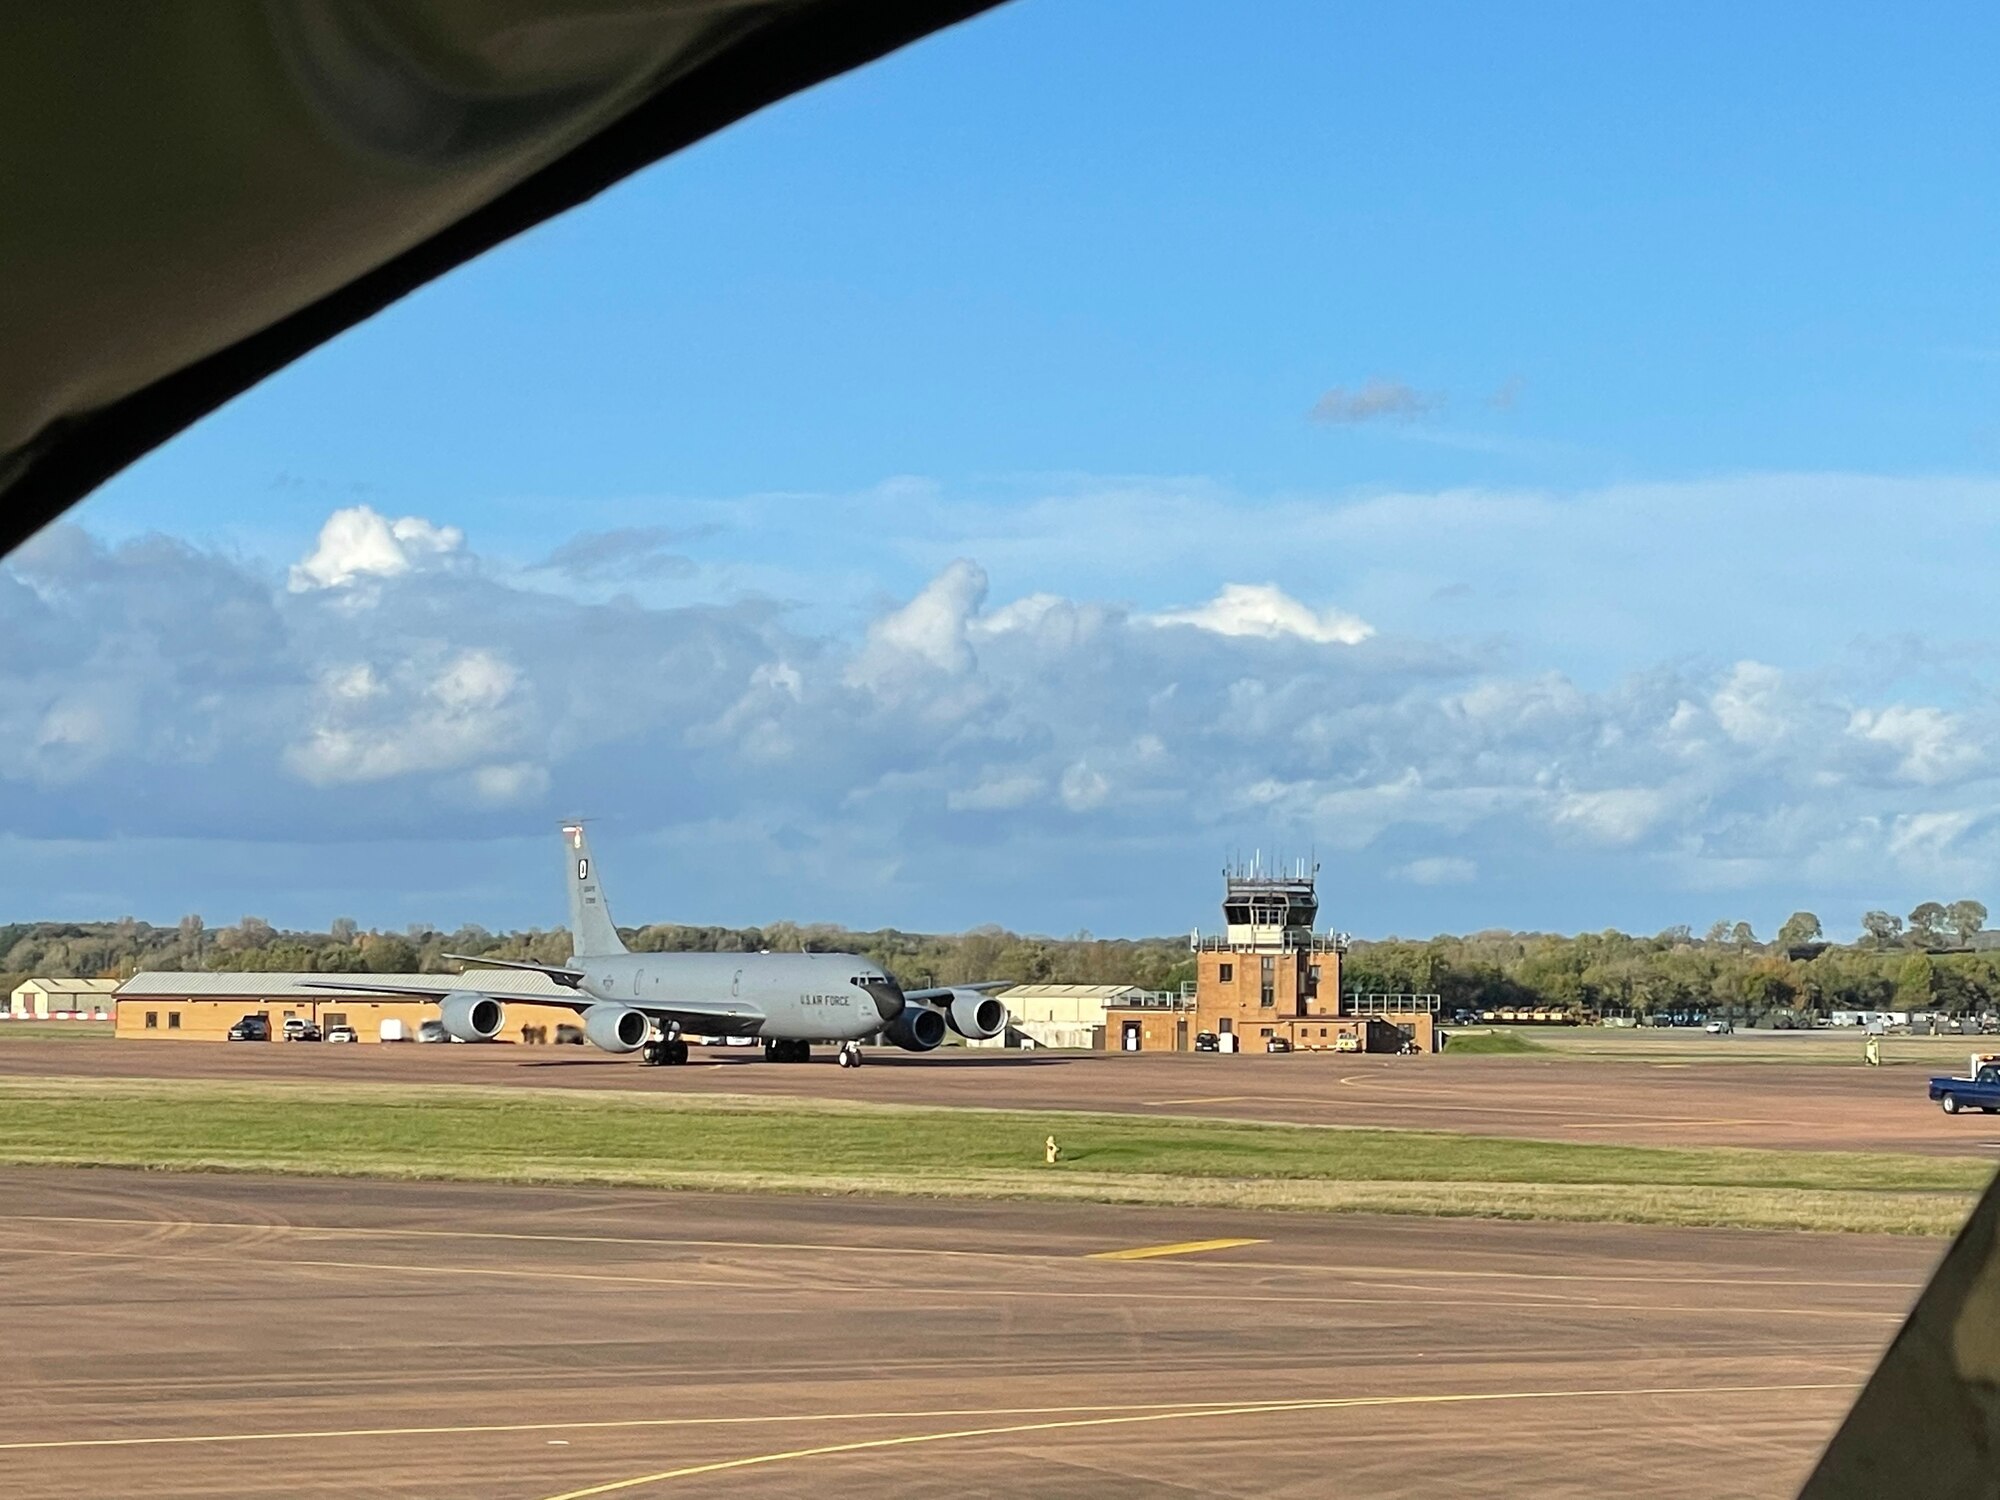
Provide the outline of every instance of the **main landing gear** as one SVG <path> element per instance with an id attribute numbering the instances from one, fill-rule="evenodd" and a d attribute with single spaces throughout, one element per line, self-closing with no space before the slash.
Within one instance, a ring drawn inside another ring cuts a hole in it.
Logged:
<path id="1" fill-rule="evenodd" d="M 689 1054 L 688 1043 L 676 1037 L 646 1043 L 641 1050 L 641 1060 L 645 1065 L 654 1066 L 686 1064 Z"/>
<path id="2" fill-rule="evenodd" d="M 765 1055 L 768 1061 L 784 1063 L 804 1063 L 810 1061 L 810 1045 L 805 1040 L 766 1040 Z"/>

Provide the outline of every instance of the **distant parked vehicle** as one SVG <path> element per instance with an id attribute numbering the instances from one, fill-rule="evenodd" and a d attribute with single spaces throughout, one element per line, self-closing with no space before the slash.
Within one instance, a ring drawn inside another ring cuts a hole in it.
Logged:
<path id="1" fill-rule="evenodd" d="M 317 1024 L 306 1018 L 294 1016 L 285 1017 L 282 1028 L 283 1040 L 290 1042 L 319 1042 L 322 1038 L 322 1034 Z"/>
<path id="2" fill-rule="evenodd" d="M 226 1035 L 226 1041 L 265 1042 L 271 1041 L 271 1028 L 267 1017 L 253 1014 L 244 1016 L 231 1026 Z"/>
<path id="3" fill-rule="evenodd" d="M 1214 1053 L 1220 1051 L 1220 1041 L 1217 1033 L 1210 1031 L 1202 1031 L 1195 1034 L 1193 1047 L 1195 1052 L 1207 1052 Z"/>
<path id="4" fill-rule="evenodd" d="M 1267 1053 L 1287 1053 L 1293 1050 L 1291 1042 L 1283 1037 L 1273 1036 L 1267 1039 L 1266 1046 Z"/>
<path id="5" fill-rule="evenodd" d="M 419 1025 L 417 1039 L 420 1043 L 442 1043 L 450 1041 L 450 1036 L 441 1020 L 430 1019 L 422 1021 Z"/>
<path id="6" fill-rule="evenodd" d="M 1733 1022 L 1728 1020 L 1713 1020 L 1706 1023 L 1705 1030 L 1708 1034 L 1718 1035 L 1731 1034 L 1734 1030 Z"/>
<path id="7" fill-rule="evenodd" d="M 328 1028 L 324 1039 L 329 1043 L 358 1043 L 358 1034 L 353 1026 L 347 1025 L 336 1025 Z"/>

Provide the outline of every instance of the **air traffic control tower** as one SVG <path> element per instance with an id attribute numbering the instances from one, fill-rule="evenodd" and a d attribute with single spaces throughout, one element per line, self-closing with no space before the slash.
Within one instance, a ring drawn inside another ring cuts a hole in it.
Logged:
<path id="1" fill-rule="evenodd" d="M 1349 945 L 1348 934 L 1318 932 L 1317 866 L 1298 861 L 1272 870 L 1255 860 L 1224 868 L 1223 929 L 1221 936 L 1194 935 L 1196 1027 L 1219 1036 L 1234 1035 L 1237 1050 L 1261 1052 L 1275 1043 L 1296 1051 L 1433 1050 L 1438 996 L 1349 994 L 1343 992 L 1342 964 Z"/>
<path id="2" fill-rule="evenodd" d="M 1198 1024 L 1202 1030 L 1235 1035 L 1246 1050 L 1275 1035 L 1291 1039 L 1295 1021 L 1319 1012 L 1336 1013 L 1341 986 L 1340 962 L 1348 944 L 1345 934 L 1322 935 L 1315 931 L 1319 909 L 1316 887 L 1317 866 L 1298 862 L 1275 872 L 1256 861 L 1224 868 L 1223 935 L 1196 938 Z"/>

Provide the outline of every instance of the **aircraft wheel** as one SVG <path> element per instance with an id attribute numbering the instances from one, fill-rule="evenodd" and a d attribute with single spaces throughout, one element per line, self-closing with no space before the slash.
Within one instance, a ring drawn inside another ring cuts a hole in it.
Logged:
<path id="1" fill-rule="evenodd" d="M 642 1064 L 649 1066 L 657 1066 L 662 1062 L 661 1051 L 662 1043 L 650 1042 L 641 1047 L 640 1057 Z"/>
<path id="2" fill-rule="evenodd" d="M 675 1065 L 685 1064 L 688 1060 L 689 1052 L 688 1044 L 684 1041 L 678 1039 L 665 1044 L 665 1062 Z"/>

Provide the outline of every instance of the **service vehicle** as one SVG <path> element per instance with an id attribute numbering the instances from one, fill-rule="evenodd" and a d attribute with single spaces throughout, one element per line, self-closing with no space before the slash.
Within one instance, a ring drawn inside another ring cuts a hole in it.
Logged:
<path id="1" fill-rule="evenodd" d="M 1293 1050 L 1292 1044 L 1287 1038 L 1273 1036 L 1267 1039 L 1266 1046 L 1267 1053 L 1287 1053 Z"/>
<path id="2" fill-rule="evenodd" d="M 230 1027 L 226 1035 L 226 1041 L 267 1042 L 272 1038 L 268 1018 L 262 1015 L 251 1014 L 242 1017 Z"/>
<path id="3" fill-rule="evenodd" d="M 322 1033 L 316 1023 L 305 1017 L 289 1016 L 284 1019 L 282 1026 L 282 1038 L 288 1042 L 302 1041 L 307 1042 L 316 1042 L 322 1040 Z"/>
<path id="4" fill-rule="evenodd" d="M 1929 1081 L 1929 1096 L 1948 1115 L 1975 1108 L 1987 1113 L 2000 1112 L 2000 1058 L 1980 1061 L 1969 1077 L 1935 1076 Z"/>
<path id="5" fill-rule="evenodd" d="M 341 1024 L 329 1027 L 326 1032 L 325 1039 L 327 1043 L 358 1043 L 358 1034 L 354 1026 Z"/>

